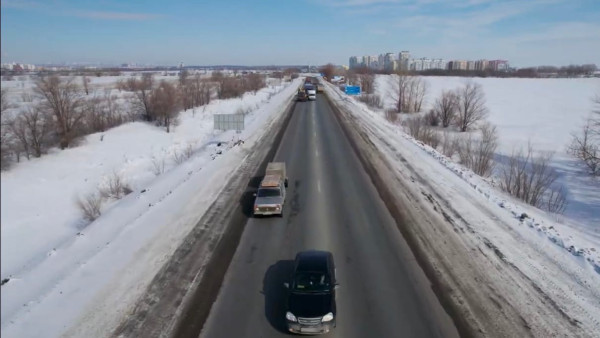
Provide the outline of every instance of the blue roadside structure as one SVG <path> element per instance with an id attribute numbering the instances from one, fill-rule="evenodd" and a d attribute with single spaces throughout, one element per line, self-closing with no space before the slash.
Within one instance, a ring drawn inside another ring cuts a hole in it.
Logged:
<path id="1" fill-rule="evenodd" d="M 345 89 L 345 93 L 348 95 L 360 95 L 361 91 L 361 90 L 360 86 L 346 86 Z"/>

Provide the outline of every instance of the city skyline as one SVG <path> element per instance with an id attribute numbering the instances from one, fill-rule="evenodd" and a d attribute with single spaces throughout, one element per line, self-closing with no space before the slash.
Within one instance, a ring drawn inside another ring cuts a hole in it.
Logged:
<path id="1" fill-rule="evenodd" d="M 600 63 L 600 3 L 592 0 L 571 1 L 563 0 L 503 1 L 481 0 L 460 1 L 422 0 L 308 0 L 297 2 L 266 1 L 257 3 L 242 1 L 188 3 L 176 0 L 171 2 L 151 1 L 142 3 L 107 0 L 102 2 L 62 0 L 49 3 L 40 1 L 6 0 L 1 3 L 2 62 L 17 62 L 37 64 L 68 63 L 120 64 L 125 63 L 168 65 L 183 63 L 190 65 L 262 65 L 348 63 L 348 55 L 368 54 L 372 51 L 394 49 L 398 46 L 406 46 L 415 55 L 431 55 L 448 60 L 478 60 L 494 55 L 511 61 L 511 67 Z"/>
<path id="2" fill-rule="evenodd" d="M 376 55 L 350 56 L 348 64 L 350 69 L 360 68 L 362 67 L 374 70 L 391 72 L 396 71 L 421 71 L 433 69 L 446 70 L 460 70 L 481 71 L 485 70 L 500 71 L 510 71 L 510 66 L 508 60 L 496 59 L 486 59 L 468 60 L 450 59 L 423 57 L 416 58 L 412 57 L 410 51 L 405 50 L 398 53 L 393 53 L 389 52 Z"/>

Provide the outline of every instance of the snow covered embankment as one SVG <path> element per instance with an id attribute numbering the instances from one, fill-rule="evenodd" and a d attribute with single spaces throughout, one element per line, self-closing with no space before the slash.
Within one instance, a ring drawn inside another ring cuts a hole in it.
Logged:
<path id="1" fill-rule="evenodd" d="M 205 108 L 181 113 L 180 124 L 171 134 L 147 124 L 137 123 L 124 125 L 102 134 L 89 135 L 82 146 L 49 155 L 2 174 L 2 196 L 13 196 L 12 201 L 2 201 L 2 273 L 12 279 L 2 287 L 2 337 L 58 336 L 99 303 L 104 311 L 87 317 L 92 331 L 108 334 L 144 290 L 154 275 L 218 195 L 231 174 L 236 170 L 250 149 L 279 117 L 300 83 L 299 79 L 288 84 L 263 89 L 255 95 L 247 94 L 241 99 L 214 101 Z M 82 229 L 75 226 L 79 214 L 73 202 L 73 194 L 94 190 L 104 176 L 116 171 L 121 173 L 134 190 L 131 194 L 107 207 L 96 221 Z M 233 113 L 246 111 L 246 128 L 239 136 L 232 132 L 212 134 L 212 113 Z M 186 149 L 193 144 L 194 154 L 186 161 L 178 165 L 165 156 L 165 171 L 156 178 L 154 162 L 160 154 Z M 18 217 L 26 205 L 34 219 L 22 222 Z M 245 143 L 233 143 L 238 137 Z M 207 231 L 221 231 L 216 227 Z M 18 184 L 30 181 L 35 184 Z"/>
<path id="2" fill-rule="evenodd" d="M 424 253 L 437 278 L 441 279 L 446 297 L 455 304 L 468 326 L 483 335 L 596 336 L 600 333 L 600 276 L 595 271 L 598 244 L 573 235 L 572 240 L 582 248 L 588 248 L 589 256 L 576 256 L 549 240 L 545 232 L 536 230 L 536 224 L 544 224 L 548 230 L 554 222 L 542 213 L 498 191 L 466 169 L 450 162 L 434 150 L 414 140 L 384 118 L 382 114 L 371 111 L 363 104 L 341 93 L 336 87 L 328 86 L 326 91 L 334 103 L 341 109 L 348 124 L 353 126 L 366 146 L 362 150 L 379 153 L 374 159 L 395 197 L 405 203 L 409 210 L 404 210 L 412 219 L 407 231 L 413 234 Z M 519 219 L 522 210 L 531 216 L 532 228 Z"/>

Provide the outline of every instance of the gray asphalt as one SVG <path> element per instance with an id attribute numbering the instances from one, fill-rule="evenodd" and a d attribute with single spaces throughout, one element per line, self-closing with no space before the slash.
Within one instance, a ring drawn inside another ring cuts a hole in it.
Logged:
<path id="1" fill-rule="evenodd" d="M 319 94 L 317 101 L 298 103 L 275 157 L 275 161 L 286 161 L 290 186 L 283 218 L 271 218 L 249 219 L 216 301 L 204 326 L 200 337 L 286 337 L 284 317 L 285 289 L 282 283 L 288 279 L 296 252 L 308 249 L 324 249 L 334 253 L 340 287 L 337 294 L 337 327 L 325 337 L 449 337 L 458 336 L 455 328 L 435 297 L 428 282 L 398 231 L 396 225 L 353 151 L 323 94 Z"/>

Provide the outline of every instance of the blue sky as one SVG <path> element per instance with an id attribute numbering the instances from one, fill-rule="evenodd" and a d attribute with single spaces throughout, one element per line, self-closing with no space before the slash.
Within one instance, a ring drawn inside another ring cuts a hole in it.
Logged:
<path id="1" fill-rule="evenodd" d="M 170 64 L 182 62 L 189 65 L 239 64 L 243 65 L 348 63 L 349 55 L 376 55 L 380 53 L 409 50 L 413 56 L 452 59 L 506 59 L 518 67 L 547 64 L 556 65 L 595 63 L 600 67 L 600 0 L 345 0 L 228 0 L 218 1 L 66 0 L 1 0 L 1 62 L 51 63 L 68 62 Z"/>

